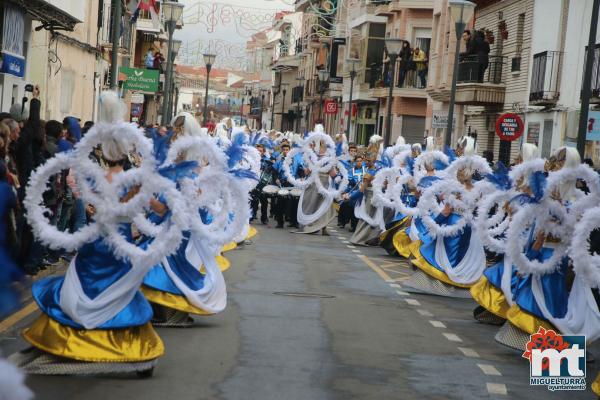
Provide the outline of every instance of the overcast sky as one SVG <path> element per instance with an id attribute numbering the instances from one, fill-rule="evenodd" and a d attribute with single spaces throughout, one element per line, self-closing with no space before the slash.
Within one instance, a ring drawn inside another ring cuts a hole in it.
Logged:
<path id="1" fill-rule="evenodd" d="M 176 33 L 176 37 L 184 42 L 188 41 L 193 42 L 199 39 L 206 41 L 213 39 L 218 39 L 238 43 L 245 43 L 249 38 L 253 31 L 240 26 L 236 29 L 236 25 L 233 21 L 224 24 L 218 17 L 218 23 L 215 27 L 214 32 L 209 33 L 206 25 L 201 23 L 193 24 L 189 22 L 193 15 L 197 15 L 195 4 L 200 4 L 205 13 L 201 19 L 206 23 L 207 19 L 206 13 L 211 7 L 217 6 L 219 11 L 223 9 L 223 5 L 230 5 L 237 10 L 241 10 L 241 7 L 246 7 L 245 11 L 263 21 L 252 23 L 252 18 L 244 18 L 244 23 L 255 28 L 265 26 L 264 20 L 265 16 L 274 14 L 275 10 L 289 10 L 293 9 L 293 0 L 225 0 L 218 2 L 210 2 L 206 0 L 179 0 L 187 6 L 184 10 L 185 20 L 188 20 L 183 29 Z M 248 9 L 249 7 L 256 8 L 257 10 Z M 226 7 L 224 8 L 231 11 L 231 8 Z"/>

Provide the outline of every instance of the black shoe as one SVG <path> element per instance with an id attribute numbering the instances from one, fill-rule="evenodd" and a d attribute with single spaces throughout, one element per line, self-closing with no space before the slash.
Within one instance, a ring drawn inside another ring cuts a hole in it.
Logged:
<path id="1" fill-rule="evenodd" d="M 277 224 L 276 227 L 278 229 L 283 229 L 284 227 L 283 223 L 279 224 Z"/>
<path id="2" fill-rule="evenodd" d="M 261 224 L 263 225 L 267 225 L 268 224 L 268 220 L 261 220 Z"/>
<path id="3" fill-rule="evenodd" d="M 354 233 L 356 230 L 355 226 L 353 229 L 352 227 L 349 231 L 349 232 Z"/>
<path id="4" fill-rule="evenodd" d="M 294 228 L 298 229 L 299 227 L 299 225 L 294 223 L 290 223 L 289 225 L 288 223 L 288 228 Z"/>

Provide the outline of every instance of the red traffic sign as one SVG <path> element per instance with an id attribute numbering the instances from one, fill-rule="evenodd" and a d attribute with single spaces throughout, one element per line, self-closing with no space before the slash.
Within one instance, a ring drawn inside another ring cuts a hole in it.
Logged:
<path id="1" fill-rule="evenodd" d="M 523 121 L 519 115 L 512 113 L 507 113 L 502 115 L 497 119 L 496 124 L 495 130 L 497 135 L 501 140 L 506 141 L 513 141 L 521 137 L 524 132 L 524 125 Z"/>
<path id="2" fill-rule="evenodd" d="M 325 108 L 324 106 L 325 114 L 336 114 L 338 111 L 338 104 L 336 101 L 332 100 L 327 100 L 324 102 Z"/>

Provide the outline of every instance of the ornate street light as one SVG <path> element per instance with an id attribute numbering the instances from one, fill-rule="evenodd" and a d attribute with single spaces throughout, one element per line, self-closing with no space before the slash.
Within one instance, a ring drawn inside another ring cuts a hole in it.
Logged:
<path id="1" fill-rule="evenodd" d="M 395 67 L 397 58 L 401 50 L 404 41 L 402 39 L 394 38 L 388 38 L 384 40 L 390 62 L 389 69 L 391 75 L 388 94 L 386 120 L 386 130 L 384 136 L 384 145 L 385 147 L 389 146 L 392 132 L 392 128 L 391 111 L 395 72 Z"/>
<path id="2" fill-rule="evenodd" d="M 288 83 L 282 83 L 280 84 L 282 91 L 282 99 L 281 116 L 280 131 L 283 132 L 283 120 L 285 101 L 286 92 L 287 92 Z"/>
<path id="3" fill-rule="evenodd" d="M 346 64 L 349 68 L 350 83 L 349 102 L 349 108 L 346 135 L 348 139 L 350 138 L 351 126 L 352 113 L 353 101 L 353 82 L 357 75 L 356 66 L 360 63 L 359 59 L 350 58 L 346 60 Z"/>
<path id="4" fill-rule="evenodd" d="M 476 4 L 465 0 L 449 0 L 449 6 L 451 15 L 455 23 L 456 42 L 455 55 L 452 84 L 450 96 L 450 101 L 449 105 L 447 127 L 445 135 L 445 146 L 450 147 L 453 127 L 454 111 L 456 95 L 456 91 L 458 72 L 460 44 L 461 37 L 467 24 L 473 16 Z"/>
<path id="5" fill-rule="evenodd" d="M 182 42 L 181 40 L 173 39 L 172 42 L 172 52 L 171 59 L 172 61 L 170 65 L 171 88 L 169 92 L 168 103 L 168 107 L 169 113 L 167 121 L 171 121 L 171 112 L 173 112 L 173 93 L 175 92 L 175 88 L 176 74 L 174 73 L 174 69 L 175 59 L 177 58 L 178 52 L 181 46 Z"/>
<path id="6" fill-rule="evenodd" d="M 203 115 L 203 126 L 207 127 L 208 117 L 208 100 L 209 80 L 210 72 L 215 60 L 216 56 L 215 54 L 205 53 L 203 57 L 207 72 L 206 79 L 205 95 Z"/>
<path id="7" fill-rule="evenodd" d="M 176 26 L 182 15 L 184 7 L 184 4 L 171 1 L 166 1 L 161 4 L 164 18 L 165 29 L 168 35 L 167 67 L 165 71 L 165 83 L 163 89 L 162 124 L 166 126 L 169 122 L 169 115 L 170 89 L 172 85 L 172 80 L 171 71 L 174 58 L 173 57 L 173 36 Z"/>
<path id="8" fill-rule="evenodd" d="M 319 87 L 320 99 L 320 112 L 319 119 L 322 123 L 323 121 L 323 112 L 324 102 L 323 97 L 326 87 L 326 83 L 329 79 L 329 71 L 325 68 L 318 70 Z"/>
<path id="9" fill-rule="evenodd" d="M 296 133 L 300 133 L 300 118 L 301 120 L 300 111 L 300 101 L 302 96 L 300 95 L 303 91 L 304 83 L 305 80 L 304 77 L 297 77 L 296 80 L 298 83 L 296 90 L 297 111 L 296 114 Z"/>

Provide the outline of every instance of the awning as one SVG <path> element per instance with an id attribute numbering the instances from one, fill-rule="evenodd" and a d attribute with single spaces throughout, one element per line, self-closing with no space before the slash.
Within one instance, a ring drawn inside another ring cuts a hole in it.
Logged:
<path id="1" fill-rule="evenodd" d="M 51 4 L 57 0 L 43 1 L 45 0 L 7 0 L 22 8 L 36 20 L 42 21 L 44 28 L 63 29 L 61 30 L 73 31 L 76 24 L 82 22 L 83 17 L 79 18 L 84 6 L 83 2 L 76 0 L 67 1 L 68 4 L 63 5 L 59 8 Z M 70 10 L 70 13 L 63 10 Z"/>

